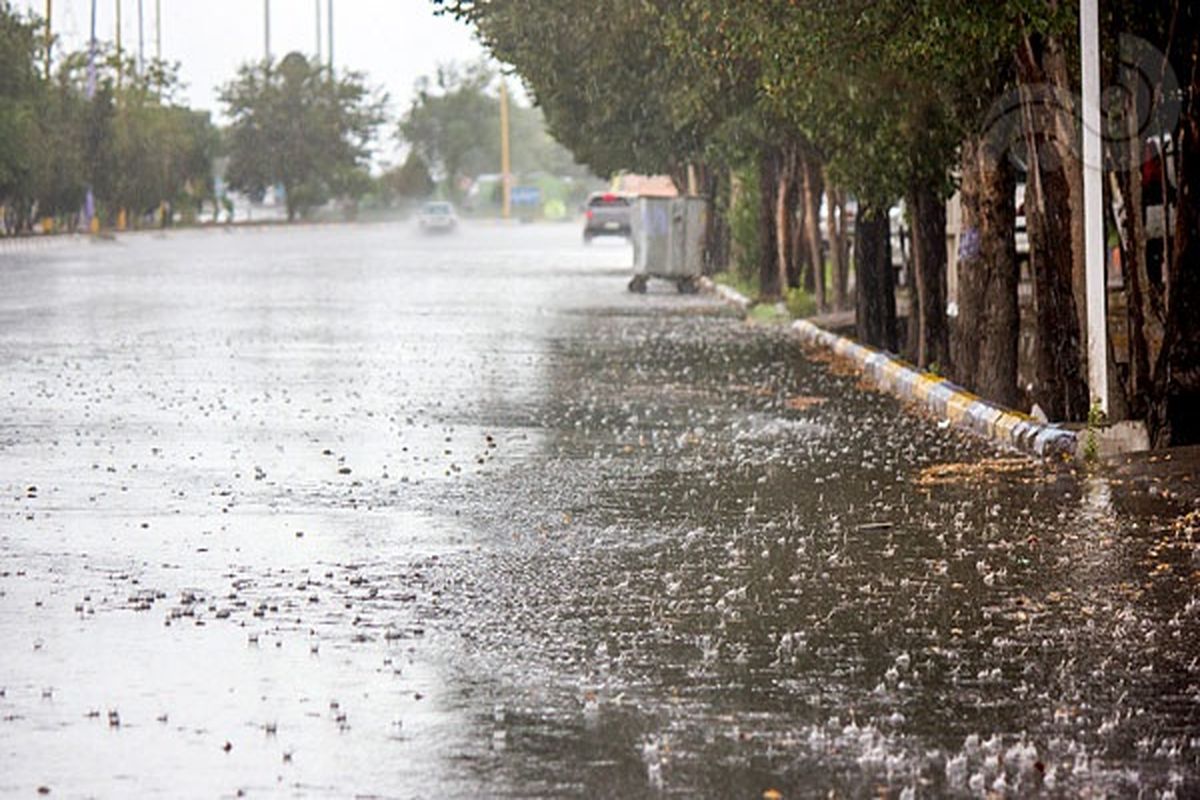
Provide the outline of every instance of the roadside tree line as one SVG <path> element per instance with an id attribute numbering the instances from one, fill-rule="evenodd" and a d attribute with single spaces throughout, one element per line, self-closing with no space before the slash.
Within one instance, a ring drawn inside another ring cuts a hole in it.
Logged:
<path id="1" fill-rule="evenodd" d="M 98 47 L 93 74 L 86 51 L 60 57 L 54 70 L 49 72 L 44 28 L 37 19 L 20 15 L 6 2 L 0 3 L 0 204 L 4 217 L 1 229 L 20 233 L 41 224 L 71 230 L 79 226 L 90 186 L 96 212 L 106 225 L 116 224 L 120 215 L 170 220 L 172 208 L 187 216 L 195 213 L 212 192 L 212 161 L 218 137 L 207 113 L 193 110 L 175 101 L 179 83 L 175 66 L 155 61 L 139 72 L 132 59 L 123 57 L 107 44 Z"/>
<path id="2" fill-rule="evenodd" d="M 1078 3 L 1073 0 L 1005 0 L 967 4 L 942 0 L 797 0 L 757 3 L 717 0 L 432 0 L 440 10 L 470 22 L 495 55 L 520 75 L 556 137 L 600 175 L 624 170 L 669 173 L 681 190 L 705 195 L 716 211 L 707 249 L 714 269 L 738 260 L 737 207 L 747 187 L 756 191 L 754 274 L 762 298 L 779 298 L 790 287 L 807 286 L 821 309 L 855 306 L 859 338 L 938 370 L 990 399 L 1018 408 L 1038 404 L 1053 420 L 1085 420 L 1089 413 L 1085 355 L 1082 172 L 1078 105 Z M 1118 251 L 1121 282 L 1109 300 L 1123 306 L 1127 344 L 1119 369 L 1110 343 L 1110 406 L 1113 416 L 1145 418 L 1156 445 L 1200 442 L 1200 211 L 1200 7 L 1180 0 L 1102 1 L 1106 237 Z M 1023 184 L 1034 336 L 1031 387 L 1018 386 L 1021 274 L 1015 244 L 1017 183 Z M 911 231 L 911 315 L 901 342 L 890 258 L 889 212 L 903 199 Z M 947 201 L 958 192 L 962 217 L 957 256 L 957 315 L 947 315 Z"/>
<path id="3" fill-rule="evenodd" d="M 419 82 L 416 99 L 397 121 L 388 114 L 386 94 L 370 85 L 362 72 L 332 69 L 317 59 L 294 51 L 281 59 L 247 63 L 219 90 L 227 124 L 218 128 L 209 115 L 180 101 L 179 65 L 153 59 L 143 68 L 108 42 L 96 42 L 96 50 L 48 54 L 45 22 L 0 0 L 0 234 L 29 232 L 35 228 L 75 231 L 94 218 L 100 227 L 140 227 L 233 214 L 227 189 L 259 202 L 279 187 L 289 221 L 305 216 L 334 199 L 350 214 L 363 202 L 387 209 L 438 193 L 459 201 L 462 184 L 481 172 L 499 172 L 499 103 L 494 72 L 484 65 L 446 66 Z M 546 135 L 539 110 L 513 107 L 514 165 L 519 171 L 587 177 L 564 148 Z M 389 126 L 408 151 L 405 163 L 375 175 L 370 171 L 382 128 Z"/>

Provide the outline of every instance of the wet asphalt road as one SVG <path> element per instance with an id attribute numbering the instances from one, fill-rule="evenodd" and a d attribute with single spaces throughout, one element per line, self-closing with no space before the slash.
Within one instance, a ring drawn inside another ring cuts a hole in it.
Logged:
<path id="1" fill-rule="evenodd" d="M 121 797 L 310 796 L 469 797 L 812 796 L 1200 794 L 1200 534 L 1189 501 L 1134 478 L 1087 477 L 1006 455 L 899 408 L 820 356 L 804 357 L 779 330 L 749 327 L 707 297 L 681 297 L 664 283 L 643 297 L 625 293 L 629 248 L 606 241 L 584 249 L 573 226 L 469 227 L 453 238 L 421 238 L 408 228 L 380 226 L 139 235 L 0 255 L 0 795 Z"/>

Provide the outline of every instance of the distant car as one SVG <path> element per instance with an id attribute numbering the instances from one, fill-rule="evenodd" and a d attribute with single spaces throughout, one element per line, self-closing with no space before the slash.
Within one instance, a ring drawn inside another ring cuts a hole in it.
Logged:
<path id="1" fill-rule="evenodd" d="M 444 201 L 426 202 L 421 208 L 417 216 L 418 227 L 422 233 L 451 232 L 456 229 L 458 222 L 457 216 L 452 204 Z"/>
<path id="2" fill-rule="evenodd" d="M 593 238 L 599 236 L 615 236 L 630 237 L 633 207 L 633 198 L 626 195 L 609 192 L 597 192 L 589 196 L 585 209 L 585 220 L 583 238 L 585 243 L 590 243 Z"/>

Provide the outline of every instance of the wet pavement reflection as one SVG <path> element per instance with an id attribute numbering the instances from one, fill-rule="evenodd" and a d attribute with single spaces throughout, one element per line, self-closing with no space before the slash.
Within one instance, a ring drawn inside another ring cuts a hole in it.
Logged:
<path id="1" fill-rule="evenodd" d="M 780 329 L 748 326 L 711 298 L 678 295 L 665 283 L 638 297 L 625 292 L 629 248 L 609 241 L 584 248 L 573 226 L 466 227 L 457 237 L 423 238 L 408 228 L 375 226 L 141 235 L 2 257 L 0 318 L 0 793 L 66 796 L 726 796 L 733 797 L 1000 795 L 1200 794 L 1200 521 L 1193 493 L 1120 474 L 1088 475 L 1006 454 L 902 408 L 820 354 L 802 354 Z"/>

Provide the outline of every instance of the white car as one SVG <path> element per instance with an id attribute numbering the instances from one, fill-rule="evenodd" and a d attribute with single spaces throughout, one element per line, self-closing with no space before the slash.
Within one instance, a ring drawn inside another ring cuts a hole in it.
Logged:
<path id="1" fill-rule="evenodd" d="M 456 229 L 458 222 L 457 216 L 452 204 L 444 201 L 434 201 L 423 204 L 417 216 L 419 230 L 424 233 L 451 232 Z"/>

